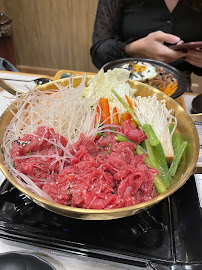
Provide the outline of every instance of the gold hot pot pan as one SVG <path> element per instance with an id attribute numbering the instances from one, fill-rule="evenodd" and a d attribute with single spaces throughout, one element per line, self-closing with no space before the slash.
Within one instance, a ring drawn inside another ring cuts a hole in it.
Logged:
<path id="1" fill-rule="evenodd" d="M 8 108 L 3 114 L 0 119 L 0 142 L 1 146 L 0 157 L 0 168 L 10 183 L 23 193 L 27 195 L 30 199 L 42 207 L 58 214 L 74 218 L 90 220 L 107 220 L 120 218 L 130 216 L 147 209 L 169 196 L 179 189 L 193 173 L 202 173 L 202 166 L 197 166 L 197 162 L 199 153 L 199 141 L 198 134 L 193 121 L 202 121 L 202 115 L 193 115 L 194 120 L 192 121 L 192 116 L 187 114 L 181 106 L 173 99 L 161 92 L 143 83 L 133 81 L 129 81 L 130 85 L 137 90 L 137 95 L 146 96 L 150 96 L 156 93 L 159 100 L 165 99 L 168 109 L 174 108 L 175 114 L 178 121 L 178 129 L 184 140 L 188 141 L 188 146 L 186 150 L 186 154 L 182 161 L 174 178 L 173 184 L 171 186 L 164 194 L 159 195 L 153 199 L 143 203 L 133 206 L 115 209 L 104 209 L 104 210 L 76 208 L 55 203 L 38 196 L 19 184 L 14 177 L 10 174 L 5 165 L 2 145 L 4 133 L 7 125 L 8 125 L 13 117 Z M 67 78 L 51 82 L 38 87 L 41 91 L 49 89 L 57 89 L 54 83 L 59 83 L 64 86 L 69 84 L 69 79 Z M 75 87 L 81 83 L 82 77 L 74 77 L 73 84 Z M 88 75 L 87 77 L 86 84 L 92 76 Z"/>

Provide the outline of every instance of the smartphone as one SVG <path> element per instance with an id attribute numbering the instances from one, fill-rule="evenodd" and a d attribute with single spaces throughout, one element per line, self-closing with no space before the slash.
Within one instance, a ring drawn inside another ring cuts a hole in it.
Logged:
<path id="1" fill-rule="evenodd" d="M 169 48 L 175 50 L 191 49 L 195 49 L 197 48 L 201 49 L 202 47 L 202 41 L 198 41 L 194 42 L 189 42 L 177 45 L 170 45 Z"/>

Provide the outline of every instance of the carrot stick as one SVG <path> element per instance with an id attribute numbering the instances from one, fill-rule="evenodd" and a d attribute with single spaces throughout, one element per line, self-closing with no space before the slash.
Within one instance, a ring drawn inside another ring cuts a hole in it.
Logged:
<path id="1" fill-rule="evenodd" d="M 127 112 L 123 113 L 121 115 L 121 123 L 122 125 L 124 121 L 127 120 L 131 120 L 131 115 Z"/>
<path id="2" fill-rule="evenodd" d="M 127 120 L 131 119 L 131 115 L 127 112 L 121 114 L 121 119 L 123 120 Z"/>
<path id="3" fill-rule="evenodd" d="M 101 107 L 102 103 L 101 105 L 101 99 L 99 99 L 96 109 L 95 120 L 95 127 L 98 123 L 99 125 L 98 120 L 99 116 L 101 113 Z"/>
<path id="4" fill-rule="evenodd" d="M 113 115 L 112 119 L 114 124 L 120 125 L 119 118 L 119 116 L 117 112 L 117 108 L 115 106 L 113 109 Z"/>
<path id="5" fill-rule="evenodd" d="M 171 88 L 173 83 L 171 82 L 169 82 L 166 88 L 166 89 L 170 89 Z"/>
<path id="6" fill-rule="evenodd" d="M 162 89 L 161 90 L 161 91 L 170 96 L 175 92 L 178 86 L 178 84 L 176 83 L 170 82 L 167 86 L 166 88 Z"/>
<path id="7" fill-rule="evenodd" d="M 137 125 L 135 121 L 131 118 L 130 121 L 130 125 L 134 127 L 137 127 Z"/>
<path id="8" fill-rule="evenodd" d="M 177 85 L 174 85 L 173 87 L 164 91 L 164 93 L 170 96 L 176 91 L 177 87 Z"/>
<path id="9" fill-rule="evenodd" d="M 114 89 L 111 90 L 112 92 L 118 100 L 119 101 L 121 102 L 125 109 L 126 109 L 133 119 L 137 124 L 139 126 L 141 126 L 141 124 L 137 117 L 136 116 L 133 111 L 130 107 L 118 94 Z"/>
<path id="10" fill-rule="evenodd" d="M 169 82 L 167 86 L 165 88 L 161 89 L 162 92 L 169 91 L 170 87 L 171 89 L 172 83 L 173 82 Z"/>
<path id="11" fill-rule="evenodd" d="M 131 109 L 134 110 L 133 104 L 130 98 L 126 95 L 125 95 L 127 102 Z M 137 126 L 136 122 L 131 118 L 133 117 L 129 118 L 130 120 L 130 125 L 134 127 L 138 127 Z"/>
<path id="12" fill-rule="evenodd" d="M 105 121 L 105 124 L 109 124 L 111 123 L 110 118 L 110 114 L 109 103 L 107 98 L 103 98 L 99 99 L 101 100 L 101 114 L 102 122 Z"/>
<path id="13" fill-rule="evenodd" d="M 130 98 L 126 95 L 125 96 L 125 97 L 129 106 L 130 106 L 130 108 L 134 110 L 133 104 Z"/>

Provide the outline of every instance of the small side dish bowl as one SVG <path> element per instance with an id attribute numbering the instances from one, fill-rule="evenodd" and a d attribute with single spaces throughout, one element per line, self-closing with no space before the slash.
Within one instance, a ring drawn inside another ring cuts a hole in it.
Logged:
<path id="1" fill-rule="evenodd" d="M 106 63 L 102 68 L 103 68 L 105 72 L 110 69 L 119 68 L 125 68 L 122 66 L 125 66 L 127 64 L 131 64 L 135 62 L 140 62 L 147 63 L 157 68 L 163 68 L 163 69 L 167 74 L 171 74 L 171 75 L 177 82 L 177 88 L 173 94 L 170 97 L 174 99 L 180 96 L 185 92 L 186 92 L 189 86 L 190 82 L 186 75 L 184 73 L 170 65 L 162 62 L 160 61 L 150 59 L 142 58 L 125 58 L 123 59 L 117 60 Z"/>

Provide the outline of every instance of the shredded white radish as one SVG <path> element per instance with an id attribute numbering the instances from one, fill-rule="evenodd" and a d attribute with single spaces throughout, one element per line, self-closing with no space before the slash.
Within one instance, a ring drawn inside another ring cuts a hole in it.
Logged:
<path id="1" fill-rule="evenodd" d="M 134 103 L 134 110 L 136 114 L 137 117 L 142 125 L 146 124 L 150 124 L 152 127 L 157 137 L 161 143 L 166 157 L 170 158 L 174 157 L 174 155 L 172 143 L 172 136 L 176 128 L 177 124 L 177 120 L 172 114 L 172 110 L 168 110 L 166 107 L 166 101 L 164 100 L 157 100 L 157 95 L 155 94 L 151 97 L 151 96 L 147 97 L 143 97 L 139 96 L 133 99 Z M 171 123 L 174 127 L 171 133 L 170 134 L 169 127 Z"/>
<path id="2" fill-rule="evenodd" d="M 26 93 L 20 94 L 17 95 L 11 109 L 11 111 L 14 116 L 6 130 L 3 141 L 5 162 L 9 171 L 10 171 L 17 181 L 38 195 L 50 200 L 52 199 L 40 189 L 36 185 L 30 178 L 16 170 L 11 154 L 13 143 L 17 138 L 23 138 L 27 133 L 37 137 L 35 133 L 39 126 L 46 126 L 54 129 L 54 131 L 65 137 L 67 139 L 68 143 L 65 148 L 60 141 L 51 141 L 46 138 L 41 138 L 55 145 L 57 154 L 57 149 L 62 149 L 64 153 L 63 157 L 59 155 L 51 156 L 55 161 L 51 163 L 59 162 L 60 170 L 61 172 L 64 167 L 65 160 L 72 158 L 72 154 L 69 152 L 68 147 L 78 141 L 81 133 L 83 133 L 89 138 L 94 139 L 100 128 L 99 126 L 95 126 L 95 118 L 96 110 L 92 109 L 92 105 L 97 103 L 95 91 L 89 98 L 83 98 L 82 96 L 85 86 L 86 77 L 84 74 L 81 84 L 74 88 L 73 85 L 73 78 L 69 80 L 69 85 L 64 87 L 59 84 L 56 85 L 58 89 L 43 91 L 35 89 Z M 39 155 L 32 155 L 31 157 L 42 158 L 51 158 L 49 156 L 37 154 Z M 101 115 L 98 115 L 97 120 L 99 124 Z M 42 179 L 37 179 L 41 182 L 45 181 Z M 30 155 L 25 157 L 30 159 Z M 19 160 L 22 157 L 18 157 Z"/>
<path id="3" fill-rule="evenodd" d="M 12 166 L 10 167 L 10 171 L 13 176 L 23 187 L 27 188 L 32 192 L 39 196 L 44 198 L 50 201 L 53 201 L 53 199 L 43 191 L 28 177 L 24 174 L 19 172 Z"/>

